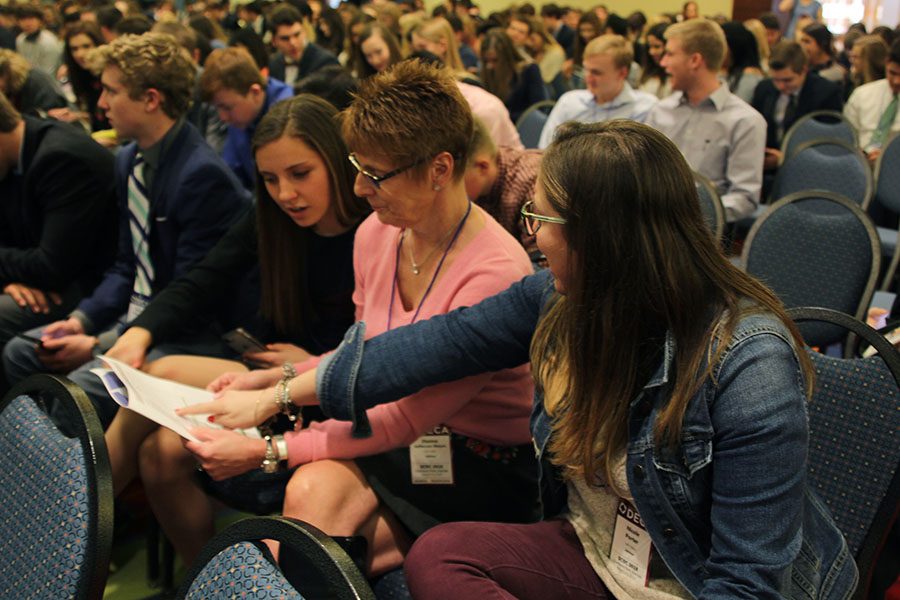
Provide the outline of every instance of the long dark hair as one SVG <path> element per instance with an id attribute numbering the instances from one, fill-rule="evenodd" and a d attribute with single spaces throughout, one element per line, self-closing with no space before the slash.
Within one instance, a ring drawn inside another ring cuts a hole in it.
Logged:
<path id="1" fill-rule="evenodd" d="M 365 57 L 361 47 L 363 42 L 376 35 L 382 39 L 388 48 L 391 59 L 390 64 L 391 66 L 399 62 L 403 59 L 402 53 L 399 42 L 396 35 L 389 29 L 380 23 L 376 22 L 372 22 L 367 24 L 359 36 L 358 43 L 353 47 L 352 63 L 351 63 L 358 79 L 363 79 L 376 74 L 376 70 L 369 64 Z"/>
<path id="2" fill-rule="evenodd" d="M 653 59 L 649 51 L 649 37 L 652 36 L 661 41 L 665 44 L 666 40 L 665 36 L 665 32 L 669 25 L 666 23 L 658 23 L 650 28 L 647 32 L 647 47 L 640 84 L 643 84 L 651 79 L 659 79 L 661 86 L 665 84 L 668 76 L 665 70 L 660 63 Z"/>
<path id="3" fill-rule="evenodd" d="M 580 33 L 580 26 L 585 23 L 591 24 L 595 29 L 595 38 L 603 34 L 604 28 L 596 14 L 592 9 L 583 13 L 579 19 L 573 51 L 573 61 L 575 65 L 582 66 L 584 51 L 590 40 L 583 40 Z"/>
<path id="4" fill-rule="evenodd" d="M 752 32 L 741 23 L 733 20 L 722 25 L 728 47 L 730 59 L 728 71 L 728 81 L 730 89 L 734 91 L 739 84 L 745 69 L 750 68 L 761 69 L 758 45 L 755 37 Z"/>
<path id="5" fill-rule="evenodd" d="M 727 261 L 703 221 L 690 168 L 675 145 L 655 129 L 632 121 L 616 120 L 594 124 L 571 123 L 561 128 L 543 157 L 539 183 L 550 206 L 566 221 L 563 231 L 568 247 L 567 291 L 542 318 L 532 342 L 531 358 L 538 388 L 545 392 L 546 407 L 554 422 L 550 448 L 554 461 L 565 467 L 568 475 L 579 474 L 593 482 L 597 473 L 605 473 L 610 483 L 612 468 L 628 441 L 628 407 L 658 364 L 666 333 L 674 338 L 675 350 L 671 397 L 656 418 L 654 433 L 659 444 L 677 445 L 688 402 L 715 368 L 741 316 L 749 311 L 766 311 L 781 319 L 792 334 L 797 347 L 802 348 L 802 339 L 774 293 Z M 812 371 L 807 355 L 797 352 L 809 391 Z"/>
<path id="6" fill-rule="evenodd" d="M 278 206 L 269 194 L 262 179 L 258 175 L 256 204 L 261 278 L 261 312 L 283 334 L 298 338 L 304 333 L 307 323 L 314 318 L 307 282 L 308 264 L 312 257 L 308 256 L 309 230 L 297 226 Z M 261 121 L 253 137 L 252 144 L 254 155 L 262 147 L 286 136 L 301 140 L 321 157 L 330 174 L 331 192 L 330 201 L 337 219 L 341 225 L 348 227 L 355 225 L 370 211 L 368 205 L 353 194 L 353 182 L 356 175 L 347 159 L 348 151 L 340 133 L 337 110 L 328 102 L 310 94 L 303 94 L 275 104 Z"/>
<path id="7" fill-rule="evenodd" d="M 79 21 L 68 26 L 65 33 L 64 62 L 67 68 L 69 81 L 77 98 L 92 111 L 100 94 L 98 83 L 99 78 L 89 70 L 82 68 L 75 60 L 70 49 L 70 40 L 77 35 L 84 35 L 90 38 L 97 48 L 105 43 L 99 29 L 96 24 L 91 22 Z"/>
<path id="8" fill-rule="evenodd" d="M 494 28 L 487 31 L 481 45 L 481 52 L 482 64 L 485 64 L 484 57 L 487 52 L 493 50 L 498 58 L 495 65 L 492 69 L 482 66 L 482 79 L 485 89 L 505 102 L 508 95 L 515 86 L 522 69 L 526 62 L 524 58 L 519 54 L 506 32 L 499 28 Z"/>

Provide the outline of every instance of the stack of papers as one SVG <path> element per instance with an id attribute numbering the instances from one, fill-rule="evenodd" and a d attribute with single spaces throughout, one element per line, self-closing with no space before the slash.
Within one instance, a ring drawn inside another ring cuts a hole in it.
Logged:
<path id="1" fill-rule="evenodd" d="M 101 380 L 113 399 L 120 405 L 145 417 L 189 440 L 199 441 L 188 429 L 196 427 L 204 427 L 218 429 L 225 429 L 220 425 L 209 423 L 206 417 L 202 415 L 180 416 L 175 413 L 176 409 L 199 403 L 212 402 L 214 394 L 210 391 L 155 377 L 101 354 L 100 359 L 110 367 L 106 369 L 99 368 L 92 370 Z M 251 438 L 261 438 L 258 429 L 234 430 Z"/>

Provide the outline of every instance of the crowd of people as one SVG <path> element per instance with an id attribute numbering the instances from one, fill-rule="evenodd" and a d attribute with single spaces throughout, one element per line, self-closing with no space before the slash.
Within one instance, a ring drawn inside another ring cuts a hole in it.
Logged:
<path id="1" fill-rule="evenodd" d="M 720 194 L 728 224 L 754 214 L 783 158 L 780 145 L 796 120 L 816 110 L 840 110 L 858 131 L 860 148 L 874 162 L 899 125 L 900 43 L 890 28 L 853 26 L 836 45 L 817 0 L 782 0 L 779 10 L 745 22 L 704 17 L 693 0 L 677 14 L 620 16 L 602 4 L 590 9 L 524 4 L 484 16 L 470 0 L 425 9 L 417 0 L 331 6 L 318 0 L 240 3 L 233 10 L 221 0 L 195 0 L 179 15 L 170 0 L 62 0 L 56 4 L 0 5 L 0 394 L 35 372 L 64 373 L 87 392 L 105 431 L 116 496 L 139 478 L 157 521 L 188 565 L 214 533 L 215 498 L 248 512 L 279 512 L 311 523 L 338 541 L 370 578 L 403 566 L 414 598 L 615 598 L 850 597 L 858 577 L 843 537 L 806 482 L 807 425 L 805 408 L 814 380 L 800 334 L 771 290 L 736 268 L 703 222 L 691 171 L 707 176 Z M 205 416 L 213 427 L 195 428 L 191 441 L 116 403 L 93 370 L 102 365 L 102 354 L 158 377 L 213 391 L 214 400 L 181 411 Z M 525 148 L 514 124 L 531 106 L 554 101 L 536 148 Z M 272 544 L 271 557 L 290 575 L 294 565 Z M 232 430 L 258 426 L 261 438 Z"/>

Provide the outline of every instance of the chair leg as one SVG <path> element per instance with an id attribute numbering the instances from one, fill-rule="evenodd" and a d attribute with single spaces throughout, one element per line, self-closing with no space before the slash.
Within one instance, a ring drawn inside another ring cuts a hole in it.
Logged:
<path id="1" fill-rule="evenodd" d="M 175 555 L 174 548 L 170 540 L 163 534 L 161 542 L 162 561 L 161 586 L 164 591 L 174 591 L 174 565 Z"/>
<path id="2" fill-rule="evenodd" d="M 158 524 L 155 519 L 151 519 L 151 523 L 148 523 L 146 535 L 146 566 L 147 580 L 152 587 L 157 587 L 160 576 L 160 568 L 159 545 L 160 529 Z"/>

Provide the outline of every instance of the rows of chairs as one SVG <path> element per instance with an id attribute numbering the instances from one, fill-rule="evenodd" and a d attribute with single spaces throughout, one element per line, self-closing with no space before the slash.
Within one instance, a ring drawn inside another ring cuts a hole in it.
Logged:
<path id="1" fill-rule="evenodd" d="M 63 378 L 38 374 L 14 388 L 0 402 L 0 488 L 4 509 L 2 524 L 8 556 L 0 567 L 0 593 L 2 597 L 93 600 L 102 598 L 112 543 L 113 502 L 110 469 L 99 421 L 83 392 Z M 833 515 L 860 570 L 860 583 L 855 598 L 866 598 L 875 563 L 900 503 L 900 354 L 881 334 L 852 316 L 825 308 L 794 308 L 788 314 L 807 332 L 838 328 L 851 333 L 855 341 L 849 357 L 839 358 L 808 350 L 816 372 L 816 386 L 809 410 L 810 440 L 808 475 L 811 486 Z M 397 600 L 409 597 L 401 569 L 368 582 L 351 558 L 332 539 L 308 524 L 282 517 L 252 517 L 235 523 L 212 539 L 183 582 L 176 598 L 216 600 L 234 597 L 359 600 Z M 299 560 L 301 568 L 283 574 L 261 540 L 276 540 Z M 46 413 L 44 399 L 53 396 L 68 414 L 69 430 L 60 430 Z M 859 351 L 862 343 L 875 347 L 877 354 L 862 359 Z M 810 200 L 788 199 L 788 205 Z"/>

